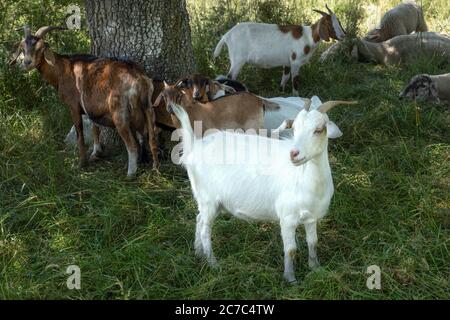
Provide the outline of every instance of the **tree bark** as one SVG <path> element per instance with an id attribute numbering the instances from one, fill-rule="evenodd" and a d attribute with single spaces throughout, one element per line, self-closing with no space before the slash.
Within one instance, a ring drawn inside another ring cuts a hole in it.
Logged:
<path id="1" fill-rule="evenodd" d="M 125 59 L 133 61 L 140 65 L 151 78 L 161 79 L 172 82 L 184 75 L 192 73 L 195 69 L 195 65 L 188 14 L 185 0 L 86 0 L 85 5 L 91 43 L 91 54 L 101 57 L 111 57 Z M 102 141 L 120 140 L 115 130 L 102 127 Z M 112 140 L 111 135 L 116 135 Z"/>
<path id="2" fill-rule="evenodd" d="M 183 75 L 190 73 L 195 70 L 195 66 L 188 15 L 185 0 L 86 0 L 86 11 L 91 41 L 92 54 L 103 57 L 112 57 L 129 59 L 141 65 L 151 77 L 157 77 L 169 81 L 174 81 Z"/>

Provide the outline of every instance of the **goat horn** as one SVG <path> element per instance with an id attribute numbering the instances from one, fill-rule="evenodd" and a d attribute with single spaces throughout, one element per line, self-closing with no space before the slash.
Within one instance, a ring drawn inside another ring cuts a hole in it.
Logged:
<path id="1" fill-rule="evenodd" d="M 17 31 L 24 31 L 25 35 L 25 38 L 29 36 L 31 33 L 31 31 L 29 25 L 26 24 L 21 27 L 14 30 Z"/>
<path id="2" fill-rule="evenodd" d="M 337 100 L 339 101 L 329 101 L 325 103 L 324 103 L 317 109 L 319 112 L 326 113 L 334 107 L 338 105 L 344 104 L 345 105 L 353 105 L 358 103 L 358 101 L 343 101 Z"/>
<path id="3" fill-rule="evenodd" d="M 328 14 L 323 11 L 315 9 L 311 9 L 314 11 L 322 15 L 323 16 L 328 16 Z"/>
<path id="4" fill-rule="evenodd" d="M 37 32 L 35 33 L 35 37 L 41 38 L 43 39 L 47 33 L 53 30 L 65 30 L 67 29 L 63 27 L 49 26 L 45 26 L 40 28 L 39 28 Z"/>
<path id="5" fill-rule="evenodd" d="M 328 11 L 331 16 L 333 13 L 333 11 L 329 8 L 327 4 L 326 3 L 326 8 Z"/>

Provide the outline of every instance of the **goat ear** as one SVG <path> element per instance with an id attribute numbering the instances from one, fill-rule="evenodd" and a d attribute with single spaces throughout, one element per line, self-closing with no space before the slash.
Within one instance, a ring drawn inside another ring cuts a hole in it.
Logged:
<path id="1" fill-rule="evenodd" d="M 55 57 L 53 53 L 49 48 L 45 48 L 44 53 L 44 58 L 45 60 L 49 65 L 53 67 L 55 64 Z"/>
<path id="2" fill-rule="evenodd" d="M 11 59 L 8 61 L 8 65 L 15 65 L 17 61 L 18 58 L 22 52 L 23 48 L 23 41 L 21 41 L 18 46 L 17 50 L 16 51 L 13 55 Z"/>
<path id="3" fill-rule="evenodd" d="M 329 31 L 327 25 L 323 23 L 323 21 L 322 19 L 319 23 L 319 34 L 320 38 L 326 42 L 329 42 L 330 40 L 330 36 Z"/>
<path id="4" fill-rule="evenodd" d="M 164 94 L 160 93 L 155 101 L 155 104 L 154 102 L 153 107 L 157 107 L 160 106 L 162 98 L 163 98 L 163 95 Z"/>
<path id="5" fill-rule="evenodd" d="M 339 128 L 334 122 L 330 121 L 327 124 L 327 137 L 331 139 L 336 139 L 342 136 L 343 134 L 341 130 Z"/>

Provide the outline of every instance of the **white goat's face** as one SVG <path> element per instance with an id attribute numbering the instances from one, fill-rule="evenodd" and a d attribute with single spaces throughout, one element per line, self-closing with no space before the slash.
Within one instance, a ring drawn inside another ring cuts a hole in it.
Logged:
<path id="1" fill-rule="evenodd" d="M 290 153 L 291 162 L 296 166 L 301 165 L 321 154 L 327 147 L 327 124 L 329 123 L 329 119 L 327 115 L 316 110 L 310 111 L 302 110 L 295 119 L 293 124 L 294 132 L 293 146 Z"/>

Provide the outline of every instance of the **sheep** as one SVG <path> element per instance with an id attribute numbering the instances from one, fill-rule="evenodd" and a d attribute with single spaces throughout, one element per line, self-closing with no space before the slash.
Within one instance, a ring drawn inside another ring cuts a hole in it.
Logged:
<path id="1" fill-rule="evenodd" d="M 153 157 L 153 166 L 157 169 L 158 163 L 157 145 L 154 130 L 154 113 L 150 103 L 153 92 L 153 83 L 136 64 L 131 62 L 99 58 L 89 55 L 60 55 L 53 52 L 45 41 L 45 35 L 50 31 L 63 29 L 58 27 L 44 26 L 32 36 L 29 26 L 24 26 L 25 36 L 9 64 L 14 65 L 18 57 L 17 52 L 23 51 L 24 55 L 23 65 L 28 72 L 36 68 L 44 80 L 56 88 L 60 98 L 69 108 L 72 119 L 76 129 L 80 158 L 80 166 L 84 166 L 88 163 L 84 138 L 82 115 L 86 114 L 95 124 L 92 129 L 94 145 L 90 160 L 95 161 L 100 156 L 102 149 L 99 139 L 100 131 L 98 124 L 117 128 L 127 148 L 128 154 L 128 178 L 133 177 L 137 171 L 138 145 L 135 137 L 140 136 L 144 141 L 148 141 Z"/>
<path id="2" fill-rule="evenodd" d="M 413 77 L 408 84 L 400 94 L 400 99 L 405 98 L 410 98 L 414 100 L 422 101 L 427 100 L 434 101 L 438 103 L 444 102 L 449 103 L 450 101 L 450 73 L 446 73 L 448 74 L 434 75 L 421 74 Z"/>
<path id="3" fill-rule="evenodd" d="M 257 135 L 248 135 L 226 131 L 220 131 L 202 138 L 195 137 L 191 124 L 191 120 L 186 110 L 175 101 L 170 101 L 170 106 L 180 121 L 183 129 L 183 153 L 181 161 L 188 174 L 193 194 L 199 209 L 197 220 L 194 247 L 197 255 L 204 256 L 212 267 L 217 267 L 217 261 L 213 253 L 211 242 L 211 231 L 214 220 L 221 211 L 226 211 L 239 218 L 247 220 L 270 221 L 279 223 L 284 246 L 284 278 L 291 283 L 296 282 L 293 263 L 296 250 L 296 227 L 304 223 L 309 252 L 309 267 L 314 268 L 320 266 L 316 251 L 317 241 L 316 225 L 327 213 L 334 189 L 327 148 L 328 142 L 326 130 L 329 119 L 325 113 L 340 102 L 327 102 L 315 110 L 302 110 L 297 116 L 294 123 L 294 139 L 277 140 Z"/>
<path id="4" fill-rule="evenodd" d="M 170 107 L 172 102 L 177 103 L 183 107 L 189 115 L 192 122 L 197 121 L 202 121 L 202 130 L 199 134 L 201 135 L 210 129 L 235 129 L 239 128 L 244 130 L 253 129 L 260 129 L 264 128 L 264 112 L 267 110 L 274 110 L 278 105 L 264 101 L 264 100 L 252 94 L 246 92 L 242 92 L 222 97 L 215 100 L 202 103 L 197 101 L 174 85 L 168 85 L 166 82 L 165 88 L 158 97 L 154 104 L 157 109 L 161 107 L 161 102 L 164 100 L 170 114 L 172 114 L 172 120 L 176 128 L 180 128 L 180 124 Z"/>
<path id="5" fill-rule="evenodd" d="M 421 54 L 426 54 L 427 56 L 440 55 L 450 57 L 450 37 L 442 34 L 431 32 L 422 32 L 409 35 L 403 35 L 395 37 L 387 41 L 379 43 L 370 42 L 363 39 L 358 39 L 352 50 L 352 56 L 359 61 L 372 61 L 380 64 L 389 65 L 393 65 L 407 62 L 415 58 Z"/>
<path id="6" fill-rule="evenodd" d="M 383 42 L 400 35 L 406 35 L 415 32 L 424 32 L 429 31 L 424 17 L 422 7 L 412 0 L 408 2 L 402 3 L 391 9 L 385 13 L 381 20 L 379 27 L 369 32 L 366 36 L 366 40 L 374 42 Z"/>
<path id="7" fill-rule="evenodd" d="M 282 80 L 280 85 L 283 91 L 286 83 L 292 75 L 293 94 L 298 96 L 299 83 L 299 79 L 298 75 L 300 67 L 308 62 L 321 40 L 328 41 L 332 39 L 340 40 L 344 38 L 345 32 L 336 16 L 327 6 L 328 13 L 317 10 L 313 10 L 323 15 L 318 21 L 311 26 L 299 25 L 294 25 L 284 26 L 272 24 L 254 23 L 241 23 L 235 26 L 224 35 L 216 46 L 214 53 L 216 59 L 219 55 L 225 43 L 228 48 L 229 56 L 231 63 L 231 67 L 228 75 L 231 79 L 236 80 L 241 68 L 247 63 L 260 67 L 269 68 L 281 66 L 284 67 Z"/>
<path id="8" fill-rule="evenodd" d="M 424 32 L 428 31 L 428 28 L 424 18 L 422 7 L 413 2 L 405 2 L 407 3 L 402 3 L 395 7 L 385 13 L 380 22 L 380 26 L 368 32 L 363 39 L 372 42 L 383 42 L 400 35 L 406 35 L 414 32 Z M 339 42 L 331 46 L 321 54 L 320 62 L 323 63 L 338 53 L 341 47 L 342 43 Z"/>

